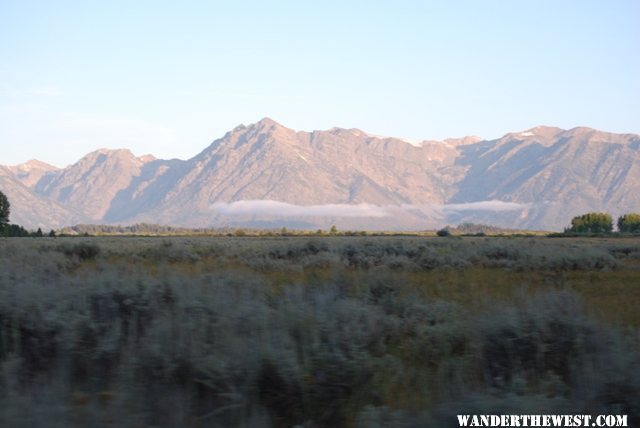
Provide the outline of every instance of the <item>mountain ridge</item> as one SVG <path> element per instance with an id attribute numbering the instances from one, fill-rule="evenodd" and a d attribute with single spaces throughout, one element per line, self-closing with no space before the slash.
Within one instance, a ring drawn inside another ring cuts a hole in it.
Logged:
<path id="1" fill-rule="evenodd" d="M 558 230 L 567 225 L 571 215 L 596 210 L 606 210 L 616 214 L 640 209 L 640 166 L 640 135 L 610 133 L 584 127 L 568 129 L 541 126 L 507 134 L 495 140 L 485 140 L 470 136 L 441 141 L 425 140 L 415 143 L 400 138 L 375 136 L 357 128 L 335 128 L 307 132 L 290 129 L 268 117 L 255 123 L 239 125 L 189 159 L 158 159 L 150 155 L 136 156 L 128 149 L 97 149 L 65 168 L 57 168 L 37 160 L 3 168 L 0 186 L 12 202 L 12 212 L 28 227 L 58 227 L 76 217 L 91 223 L 124 223 L 147 222 L 195 227 L 261 223 L 308 224 L 323 228 L 334 223 L 343 228 L 416 229 L 439 227 L 453 222 L 478 221 L 505 227 Z M 366 204 L 383 207 L 391 214 L 380 217 L 345 217 L 340 210 L 321 218 L 296 210 L 297 217 L 284 212 L 280 219 L 262 213 L 258 202 L 255 212 L 230 215 L 233 210 L 217 211 L 212 207 L 240 201 L 275 201 L 302 207 L 316 205 L 356 206 Z M 39 219 L 27 202 L 40 204 L 55 203 L 55 214 Z M 512 205 L 486 204 L 492 201 L 501 201 Z"/>

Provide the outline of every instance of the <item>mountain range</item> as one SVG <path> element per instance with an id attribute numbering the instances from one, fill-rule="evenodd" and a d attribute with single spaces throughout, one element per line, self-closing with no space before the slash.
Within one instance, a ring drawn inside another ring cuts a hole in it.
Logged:
<path id="1" fill-rule="evenodd" d="M 240 125 L 216 140 L 195 157 L 187 160 L 162 160 L 149 155 L 137 157 L 127 149 L 93 151 L 66 168 L 58 168 L 37 160 L 14 166 L 0 166 L 0 189 L 11 201 L 11 221 L 29 228 L 58 228 L 79 223 L 128 224 L 142 222 L 193 227 L 226 226 L 324 228 L 334 224 L 343 229 L 424 229 L 465 222 L 477 222 L 512 228 L 559 230 L 568 225 L 572 216 L 591 211 L 608 211 L 613 215 L 640 210 L 640 135 L 610 133 L 583 127 L 568 130 L 542 126 L 488 140 L 472 137 L 415 143 L 398 138 L 374 136 L 358 129 L 335 128 L 311 132 L 295 131 L 266 118 L 248 126 Z"/>

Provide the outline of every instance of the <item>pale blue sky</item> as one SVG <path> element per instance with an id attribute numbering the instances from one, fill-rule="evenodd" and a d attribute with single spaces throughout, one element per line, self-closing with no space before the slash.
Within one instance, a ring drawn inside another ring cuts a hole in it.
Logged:
<path id="1" fill-rule="evenodd" d="M 325 129 L 335 126 L 359 128 L 371 133 L 420 140 L 475 135 L 488 139 L 543 124 L 563 127 L 588 126 L 615 132 L 640 132 L 640 1 L 345 1 L 64 1 L 0 0 L 0 164 L 15 164 L 35 157 L 62 167 L 99 147 L 130 148 L 138 155 L 150 153 L 160 157 L 190 158 L 236 125 L 252 123 L 267 116 L 297 130 Z"/>

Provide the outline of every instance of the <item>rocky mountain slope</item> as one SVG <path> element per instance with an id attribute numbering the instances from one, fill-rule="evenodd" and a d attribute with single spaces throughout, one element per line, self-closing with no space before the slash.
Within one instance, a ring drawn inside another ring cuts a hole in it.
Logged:
<path id="1" fill-rule="evenodd" d="M 15 170 L 0 165 L 0 189 L 7 197 L 11 204 L 10 221 L 34 229 L 41 227 L 47 230 L 51 228 L 59 228 L 64 226 L 87 222 L 89 219 L 80 212 L 76 212 L 73 208 L 69 208 L 55 201 L 39 195 L 26 185 L 16 175 Z M 31 180 L 23 176 L 27 183 Z"/>
<path id="2" fill-rule="evenodd" d="M 524 217 L 515 223 L 524 226 L 558 229 L 568 224 L 571 216 L 590 211 L 607 211 L 615 215 L 640 210 L 640 136 L 631 134 L 613 134 L 582 127 L 566 131 L 557 128 L 539 127 L 520 133 L 507 135 L 497 140 L 464 147 L 456 163 L 468 167 L 464 179 L 458 183 L 458 192 L 450 199 L 451 203 L 496 199 L 528 204 L 529 208 L 520 215 Z M 491 213 L 477 214 L 477 221 L 491 220 Z"/>
<path id="3" fill-rule="evenodd" d="M 474 137 L 411 144 L 402 139 L 373 136 L 361 130 L 336 128 L 310 132 L 294 131 L 267 118 L 248 126 L 238 126 L 190 160 L 160 160 L 149 156 L 137 157 L 128 150 L 99 150 L 89 154 L 73 165 L 61 170 L 38 161 L 0 169 L 0 188 L 12 201 L 12 220 L 28 227 L 57 227 L 79 221 L 126 224 L 140 221 L 187 226 L 251 225 L 321 227 L 336 224 L 341 228 L 402 229 L 431 228 L 464 221 L 478 221 L 508 227 L 561 230 L 573 215 L 593 210 L 606 210 L 614 214 L 640 210 L 640 137 L 633 134 L 613 134 L 586 128 L 563 129 L 539 127 L 486 142 Z"/>

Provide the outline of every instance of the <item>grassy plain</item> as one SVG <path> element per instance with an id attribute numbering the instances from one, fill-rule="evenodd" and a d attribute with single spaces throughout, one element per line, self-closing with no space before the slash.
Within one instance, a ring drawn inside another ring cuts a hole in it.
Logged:
<path id="1" fill-rule="evenodd" d="M 333 426 L 370 427 L 454 426 L 457 413 L 622 413 L 640 422 L 640 238 L 446 237 L 332 237 L 133 237 L 0 239 L 0 426 L 174 427 L 178 426 L 315 427 Z"/>

